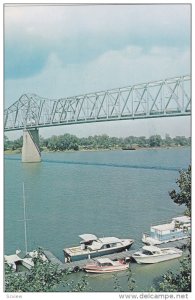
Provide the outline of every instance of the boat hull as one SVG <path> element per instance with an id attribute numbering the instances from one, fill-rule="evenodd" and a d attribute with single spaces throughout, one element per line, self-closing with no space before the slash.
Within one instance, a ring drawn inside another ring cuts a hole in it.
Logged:
<path id="1" fill-rule="evenodd" d="M 151 255 L 151 257 L 149 256 L 145 256 L 143 257 L 134 255 L 132 256 L 138 264 L 152 264 L 161 262 L 170 260 L 178 258 L 182 256 L 182 253 L 178 252 L 178 253 L 164 255 L 156 256 Z"/>
<path id="2" fill-rule="evenodd" d="M 128 269 L 129 267 L 129 265 L 120 265 L 122 266 L 114 267 L 98 267 L 100 268 L 96 267 L 86 267 L 84 270 L 89 273 L 109 273 L 123 271 Z"/>
<path id="3" fill-rule="evenodd" d="M 165 244 L 171 242 L 182 240 L 187 239 L 190 237 L 188 236 L 183 236 L 185 237 L 176 238 L 172 238 L 165 240 L 159 240 L 149 237 L 144 237 L 142 238 L 142 242 L 148 245 L 156 245 Z"/>

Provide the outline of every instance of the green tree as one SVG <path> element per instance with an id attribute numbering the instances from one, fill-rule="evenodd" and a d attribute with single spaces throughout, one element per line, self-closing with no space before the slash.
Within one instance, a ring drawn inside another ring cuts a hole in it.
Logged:
<path id="1" fill-rule="evenodd" d="M 79 280 L 76 284 L 74 280 L 68 281 L 68 279 L 67 277 L 63 285 L 67 288 L 68 286 L 68 292 L 80 292 L 89 291 L 87 290 L 92 291 L 92 290 L 89 286 L 89 284 L 86 278 L 86 275 L 82 276 L 80 280 Z"/>
<path id="2" fill-rule="evenodd" d="M 164 142 L 165 146 L 171 146 L 172 144 L 172 139 L 168 133 L 167 135 L 166 133 Z"/>
<path id="3" fill-rule="evenodd" d="M 184 146 L 188 145 L 188 139 L 184 136 L 176 136 L 174 139 L 174 141 L 175 145 L 180 146 Z"/>
<path id="4" fill-rule="evenodd" d="M 39 248 L 37 257 L 33 259 L 34 263 L 34 267 L 32 267 L 27 273 L 21 272 L 15 272 L 8 266 L 5 267 L 5 291 L 8 292 L 45 292 L 54 291 L 57 284 L 59 284 L 64 274 L 61 269 L 59 269 L 57 265 L 55 265 L 48 261 L 43 261 L 41 257 L 43 253 Z"/>
<path id="5" fill-rule="evenodd" d="M 184 205 L 183 204 L 187 207 L 187 214 L 191 215 L 191 166 L 190 164 L 187 171 L 180 171 L 180 176 L 177 180 L 176 182 L 179 188 L 179 191 L 176 191 L 175 189 L 170 192 L 169 193 L 170 196 L 172 200 L 176 203 L 180 205 Z"/>
<path id="6" fill-rule="evenodd" d="M 4 136 L 4 150 L 5 150 L 9 149 L 10 145 L 10 142 L 7 136 L 5 134 Z"/>
<path id="7" fill-rule="evenodd" d="M 12 150 L 21 149 L 23 144 L 23 136 L 22 136 L 18 139 L 13 141 L 12 148 Z"/>
<path id="8" fill-rule="evenodd" d="M 178 273 L 174 273 L 170 271 L 163 275 L 163 279 L 152 291 L 169 292 L 191 292 L 191 242 L 189 242 L 187 246 L 188 255 L 183 258 L 180 262 L 180 268 Z M 180 171 L 180 176 L 176 182 L 179 187 L 179 191 L 176 192 L 175 190 L 171 191 L 169 194 L 171 198 L 176 203 L 180 205 L 184 204 L 187 208 L 189 215 L 191 215 L 191 166 L 189 166 L 187 171 Z"/>
<path id="9" fill-rule="evenodd" d="M 5 280 L 4 284 L 5 292 L 49 292 L 58 291 L 58 286 L 63 285 L 67 291 L 74 292 L 78 292 L 85 291 L 90 288 L 86 279 L 86 276 L 84 276 L 77 282 L 72 281 L 74 280 L 69 280 L 68 276 L 70 272 L 64 271 L 54 264 L 49 261 L 43 261 L 42 259 L 43 251 L 39 248 L 37 257 L 33 258 L 34 263 L 34 267 L 32 267 L 29 271 L 25 272 L 16 272 L 7 265 L 5 265 Z"/>
<path id="10" fill-rule="evenodd" d="M 152 147 L 160 147 L 162 144 L 162 139 L 160 135 L 152 135 L 149 139 L 149 146 Z"/>
<path id="11" fill-rule="evenodd" d="M 188 255 L 188 256 L 184 258 L 180 261 L 180 265 L 179 272 L 175 274 L 171 271 L 168 271 L 165 275 L 164 273 L 163 278 L 161 282 L 155 287 L 153 291 L 166 292 L 190 292 L 191 290 L 191 254 Z"/>
<path id="12" fill-rule="evenodd" d="M 137 144 L 141 147 L 146 147 L 147 143 L 146 138 L 145 136 L 140 136 L 142 137 L 137 138 Z"/>

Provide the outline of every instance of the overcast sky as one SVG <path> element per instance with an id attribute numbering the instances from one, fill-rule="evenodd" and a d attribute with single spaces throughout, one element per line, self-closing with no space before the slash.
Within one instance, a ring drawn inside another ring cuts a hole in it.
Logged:
<path id="1" fill-rule="evenodd" d="M 73 6 L 63 5 L 58 6 L 14 5 L 5 6 L 4 13 L 4 47 L 5 87 L 4 91 L 5 99 L 5 107 L 9 106 L 25 93 L 35 93 L 40 96 L 51 98 L 58 98 L 77 95 L 90 92 L 130 85 L 182 75 L 190 74 L 191 27 L 190 4 L 176 4 L 154 5 L 77 5 Z M 149 120 L 124 121 L 57 127 L 39 130 L 41 135 L 46 136 L 68 132 L 80 136 L 86 136 L 104 133 L 117 136 L 161 134 L 169 133 L 171 136 L 180 135 L 190 136 L 190 117 L 185 117 Z M 19 132 L 19 136 L 23 133 Z"/>

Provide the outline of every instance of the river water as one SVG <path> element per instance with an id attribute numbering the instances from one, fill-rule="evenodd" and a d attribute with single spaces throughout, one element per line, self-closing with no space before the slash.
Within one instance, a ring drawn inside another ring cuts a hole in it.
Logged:
<path id="1" fill-rule="evenodd" d="M 53 153 L 42 153 L 42 163 L 22 164 L 20 155 L 5 155 L 4 176 L 4 248 L 6 254 L 12 254 L 18 248 L 24 250 L 24 223 L 18 220 L 23 220 L 23 205 L 22 186 L 24 181 L 27 215 L 28 221 L 27 225 L 28 249 L 32 250 L 39 246 L 48 249 L 63 261 L 63 248 L 79 244 L 79 235 L 83 233 L 91 233 L 100 237 L 105 236 L 114 236 L 124 238 L 132 238 L 136 241 L 131 249 L 138 249 L 141 245 L 142 233 L 148 231 L 151 224 L 160 222 L 182 214 L 185 208 L 174 204 L 167 193 L 175 188 L 180 169 L 187 169 L 191 158 L 190 148 L 176 148 L 153 150 L 85 152 Z M 156 265 L 140 266 L 132 264 L 133 276 L 136 280 L 136 291 L 146 291 L 162 273 L 170 268 L 175 269 L 178 265 L 178 261 L 174 260 Z M 113 291 L 113 279 L 111 274 L 98 276 L 88 275 L 89 283 L 94 291 Z M 127 275 L 124 271 L 118 275 L 122 288 L 127 290 Z M 70 276 L 79 280 L 82 272 Z"/>

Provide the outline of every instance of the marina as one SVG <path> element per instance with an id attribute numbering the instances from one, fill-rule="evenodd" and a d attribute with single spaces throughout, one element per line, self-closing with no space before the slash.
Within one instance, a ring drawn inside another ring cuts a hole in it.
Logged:
<path id="1" fill-rule="evenodd" d="M 91 259 L 84 259 L 72 262 L 66 263 L 64 263 L 55 256 L 51 251 L 47 250 L 43 250 L 44 253 L 48 260 L 52 262 L 54 264 L 58 264 L 59 268 L 65 271 L 76 272 L 82 270 L 86 264 L 90 264 L 95 260 Z M 125 260 L 133 262 L 132 261 L 132 257 L 135 252 L 137 252 L 137 250 L 126 250 L 128 251 L 124 251 L 107 255 L 105 257 L 115 261 L 116 260 Z M 166 247 L 174 247 L 180 249 L 185 249 L 186 246 L 189 241 L 189 239 L 185 239 L 187 240 L 183 240 L 172 242 L 166 243 Z M 158 248 L 163 248 L 163 246 L 159 244 Z"/>

